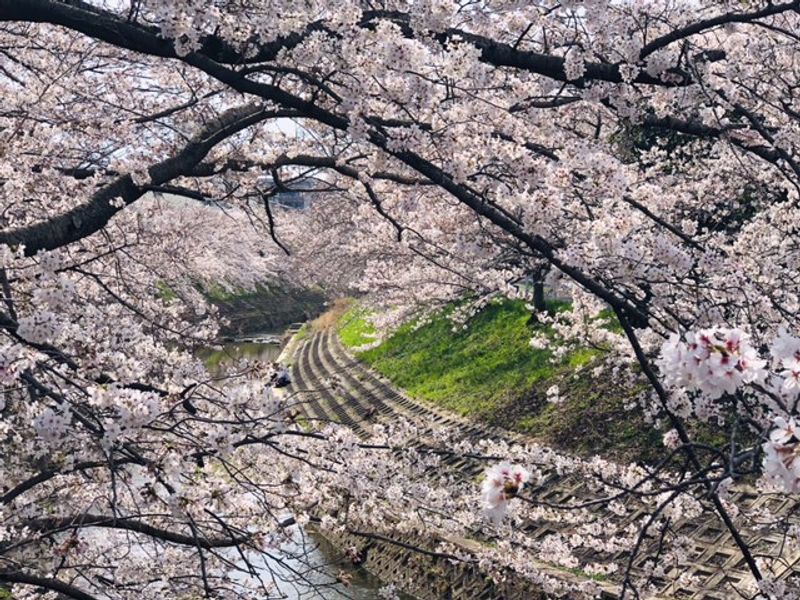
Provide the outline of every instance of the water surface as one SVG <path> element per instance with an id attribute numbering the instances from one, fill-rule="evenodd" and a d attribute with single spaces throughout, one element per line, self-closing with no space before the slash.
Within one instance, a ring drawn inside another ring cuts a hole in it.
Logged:
<path id="1" fill-rule="evenodd" d="M 275 560 L 266 560 L 263 568 L 267 579 L 270 572 L 277 574 L 275 579 L 283 598 L 287 600 L 335 599 L 378 600 L 378 591 L 382 585 L 380 581 L 361 568 L 354 567 L 352 563 L 323 538 L 311 532 L 298 529 L 294 534 L 292 543 L 281 548 L 282 553 L 276 553 Z M 247 342 L 230 342 L 221 345 L 220 349 L 208 348 L 197 351 L 197 356 L 203 359 L 210 371 L 217 372 L 226 364 L 245 358 L 265 362 L 276 361 L 282 350 L 282 345 Z M 349 585 L 336 584 L 336 578 L 343 574 L 349 581 Z"/>

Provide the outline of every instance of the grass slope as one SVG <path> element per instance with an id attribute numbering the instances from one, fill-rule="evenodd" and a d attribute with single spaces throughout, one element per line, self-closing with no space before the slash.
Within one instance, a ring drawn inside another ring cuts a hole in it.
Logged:
<path id="1" fill-rule="evenodd" d="M 360 354 L 360 358 L 373 366 L 414 396 L 426 399 L 465 415 L 474 415 L 492 411 L 521 390 L 530 390 L 535 383 L 552 379 L 555 369 L 550 362 L 551 352 L 547 350 L 534 350 L 529 346 L 532 330 L 527 324 L 531 316 L 522 302 L 507 301 L 490 305 L 474 317 L 467 328 L 454 331 L 453 323 L 442 314 L 415 330 L 413 323 L 402 327 L 378 347 Z"/>
<path id="2" fill-rule="evenodd" d="M 343 313 L 338 320 L 338 334 L 343 344 L 349 348 L 355 348 L 369 344 L 375 341 L 376 332 L 374 326 L 364 319 L 368 312 L 354 303 L 350 302 L 342 307 Z"/>
<path id="3" fill-rule="evenodd" d="M 553 338 L 554 349 L 558 343 L 546 328 L 533 321 L 523 302 L 506 300 L 491 304 L 472 319 L 466 328 L 454 330 L 452 322 L 442 313 L 419 327 L 407 323 L 375 348 L 357 353 L 358 357 L 413 396 L 478 420 L 526 432 L 549 444 L 583 454 L 610 453 L 620 458 L 651 459 L 660 451 L 660 435 L 629 410 L 623 406 L 638 390 L 625 389 L 608 376 L 597 377 L 591 373 L 601 363 L 598 350 L 583 348 L 572 350 L 554 362 L 551 349 L 532 349 L 528 342 L 535 331 Z M 374 332 L 356 305 L 352 307 L 339 318 L 339 336 L 347 347 L 356 348 L 372 341 Z M 554 384 L 559 386 L 563 402 L 557 405 L 545 402 L 545 390 Z M 564 305 L 552 305 L 551 310 L 565 310 Z"/>

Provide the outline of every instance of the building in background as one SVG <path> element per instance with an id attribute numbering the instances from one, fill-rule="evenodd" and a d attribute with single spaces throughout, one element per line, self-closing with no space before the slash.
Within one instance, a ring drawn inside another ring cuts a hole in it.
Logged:
<path id="1" fill-rule="evenodd" d="M 317 189 L 316 180 L 310 179 L 301 179 L 286 183 L 282 183 L 283 190 L 275 193 L 269 198 L 270 206 L 288 209 L 303 210 L 309 208 L 313 199 L 314 193 Z M 267 176 L 260 178 L 257 185 L 259 190 L 265 193 L 269 192 L 274 186 L 273 178 Z"/>

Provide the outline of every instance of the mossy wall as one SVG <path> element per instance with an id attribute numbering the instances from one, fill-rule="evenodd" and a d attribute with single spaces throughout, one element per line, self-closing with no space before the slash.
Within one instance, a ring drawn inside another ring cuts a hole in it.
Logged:
<path id="1" fill-rule="evenodd" d="M 325 310 L 326 295 L 320 289 L 304 289 L 283 285 L 285 286 L 259 286 L 255 290 L 232 293 L 212 289 L 205 292 L 209 300 L 219 307 L 221 313 L 229 323 L 221 332 L 226 336 L 238 336 L 269 331 L 279 331 L 292 323 L 312 319 Z"/>

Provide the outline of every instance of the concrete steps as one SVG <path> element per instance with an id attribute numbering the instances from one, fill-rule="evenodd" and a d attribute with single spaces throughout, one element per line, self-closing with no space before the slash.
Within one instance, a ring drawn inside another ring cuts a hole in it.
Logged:
<path id="1" fill-rule="evenodd" d="M 362 438 L 367 437 L 373 423 L 389 423 L 397 419 L 404 419 L 416 426 L 420 434 L 411 444 L 421 449 L 430 449 L 435 446 L 435 430 L 445 428 L 457 439 L 476 441 L 480 439 L 502 440 L 510 444 L 527 444 L 533 441 L 513 432 L 480 425 L 410 398 L 349 354 L 332 331 L 321 331 L 293 347 L 293 382 L 291 390 L 302 397 L 303 410 L 311 425 L 320 428 L 331 421 L 346 425 Z M 726 576 L 743 576 L 742 560 L 722 530 L 722 536 L 713 546 L 701 547 L 702 559 L 688 571 L 701 576 L 708 570 L 707 583 L 701 587 L 675 588 L 666 580 L 657 582 L 663 589 L 659 598 L 684 598 L 694 600 L 723 600 L 725 592 L 720 590 L 717 579 L 721 570 L 717 567 L 700 563 L 720 555 L 730 556 L 726 568 Z M 554 503 L 570 503 L 594 499 L 594 494 L 584 480 L 571 476 L 562 476 L 553 472 L 532 491 L 539 500 Z M 452 474 L 473 481 L 490 463 L 485 459 L 456 456 L 444 453 L 435 471 Z M 533 540 L 554 533 L 566 525 L 543 521 L 524 523 L 523 527 Z M 451 598 L 507 598 L 493 586 L 484 587 L 472 581 L 469 592 L 455 593 Z M 708 518 L 690 521 L 675 521 L 674 528 L 686 528 L 690 537 L 709 525 Z M 634 562 L 634 571 L 639 572 L 653 549 L 650 541 Z M 597 559 L 623 565 L 627 560 L 628 552 L 619 552 Z M 612 582 L 607 582 L 605 597 L 614 598 L 618 592 Z M 406 559 L 398 556 L 386 563 L 395 566 Z M 682 573 L 672 570 L 667 576 L 674 581 Z M 800 571 L 800 559 L 786 571 Z M 541 570 L 546 571 L 552 567 L 542 564 Z M 554 575 L 570 578 L 557 570 Z M 637 511 L 636 516 L 641 518 L 644 513 Z M 765 542 L 773 538 L 766 534 Z"/>

